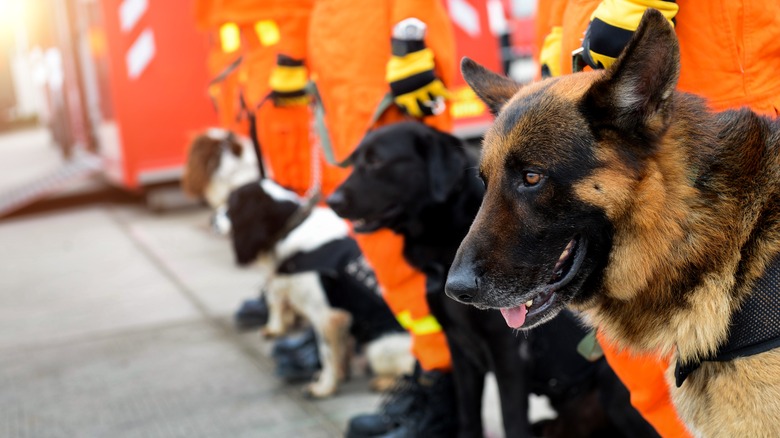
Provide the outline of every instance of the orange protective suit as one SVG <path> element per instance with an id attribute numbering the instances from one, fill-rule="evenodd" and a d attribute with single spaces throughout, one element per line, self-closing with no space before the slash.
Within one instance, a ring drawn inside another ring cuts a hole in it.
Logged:
<path id="1" fill-rule="evenodd" d="M 241 56 L 241 65 L 220 82 L 210 87 L 209 91 L 217 107 L 221 127 L 250 136 L 246 112 L 254 112 L 257 121 L 256 132 L 269 173 L 280 184 L 302 194 L 312 185 L 309 139 L 309 110 L 304 106 L 279 109 L 269 102 L 258 107 L 262 100 L 269 92 L 268 80 L 276 61 L 276 54 L 305 44 L 301 39 L 301 28 L 307 28 L 312 1 L 232 0 L 196 0 L 195 9 L 196 20 L 199 28 L 210 33 L 212 44 L 208 64 L 212 76 L 216 77 Z M 234 26 L 237 31 L 235 42 L 224 40 L 231 36 L 229 26 Z"/>
<path id="2" fill-rule="evenodd" d="M 391 56 L 390 43 L 392 26 L 409 16 L 420 19 L 427 25 L 426 44 L 435 54 L 436 73 L 446 85 L 451 83 L 455 73 L 455 58 L 454 35 L 446 12 L 440 0 L 315 0 L 311 15 L 308 39 L 308 59 L 312 76 L 317 84 L 324 106 L 327 126 L 337 160 L 342 160 L 352 152 L 366 132 L 372 116 L 383 96 L 390 91 L 385 78 L 385 67 Z M 399 319 L 413 335 L 413 353 L 424 369 L 447 369 L 451 367 L 449 350 L 443 333 L 435 320 L 430 314 L 425 296 L 425 276 L 411 267 L 402 258 L 402 238 L 385 229 L 375 233 L 356 236 L 361 248 L 375 270 L 379 281 L 385 291 L 385 300 Z M 349 170 L 329 166 L 323 174 L 323 193 L 328 194 L 349 175 Z M 443 115 L 425 118 L 425 122 L 443 130 L 451 130 L 452 121 L 446 111 Z M 393 105 L 377 123 L 384 124 L 403 119 L 403 115 Z"/>
<path id="3" fill-rule="evenodd" d="M 196 0 L 194 4 L 194 10 L 196 25 L 199 30 L 208 33 L 210 46 L 207 62 L 208 71 L 213 80 L 224 73 L 241 55 L 240 47 L 225 43 L 225 36 L 235 29 L 229 27 L 236 25 L 227 19 L 226 11 L 221 0 Z M 238 98 L 240 85 L 238 71 L 234 70 L 221 80 L 209 86 L 208 92 L 216 108 L 218 115 L 219 125 L 226 129 L 244 134 L 248 131 L 247 121 L 241 119 L 241 106 Z"/>
<path id="4" fill-rule="evenodd" d="M 677 89 L 707 97 L 710 108 L 717 110 L 746 106 L 763 115 L 778 116 L 780 105 L 780 79 L 776 74 L 780 66 L 780 5 L 773 2 L 756 4 L 742 1 L 720 2 L 702 2 L 691 0 L 678 0 L 679 11 L 675 19 L 681 54 L 681 73 Z M 636 355 L 626 351 L 619 351 L 605 339 L 598 337 L 609 363 L 630 391 L 632 403 L 663 437 L 685 437 L 690 435 L 674 411 L 665 377 L 670 358 L 660 359 L 651 355 Z M 548 27 L 559 25 L 563 28 L 561 51 L 561 70 L 564 74 L 572 72 L 571 52 L 579 47 L 592 13 L 600 2 L 593 0 L 556 0 L 548 5 L 550 9 Z"/>
<path id="5" fill-rule="evenodd" d="M 305 106 L 276 107 L 270 100 L 257 107 L 261 100 L 271 91 L 268 85 L 271 72 L 276 63 L 276 55 L 282 53 L 297 59 L 306 59 L 306 37 L 313 0 L 243 0 L 247 2 L 260 3 L 273 8 L 272 16 L 278 28 L 280 38 L 278 43 L 269 48 L 257 43 L 251 44 L 245 59 L 246 77 L 244 91 L 249 107 L 255 111 L 257 124 L 256 133 L 272 178 L 281 185 L 291 189 L 302 195 L 313 185 L 310 133 L 310 110 Z M 246 30 L 247 40 L 256 41 L 258 32 L 256 28 Z"/>

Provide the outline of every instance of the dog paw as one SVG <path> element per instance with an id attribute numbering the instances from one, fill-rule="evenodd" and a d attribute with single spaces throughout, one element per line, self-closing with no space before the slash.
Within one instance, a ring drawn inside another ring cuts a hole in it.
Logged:
<path id="1" fill-rule="evenodd" d="M 264 338 L 269 339 L 277 338 L 283 335 L 283 331 L 266 326 L 260 330 L 261 334 Z"/>
<path id="2" fill-rule="evenodd" d="M 372 378 L 369 384 L 370 389 L 375 392 L 385 392 L 394 386 L 397 380 L 395 376 L 377 376 Z"/>
<path id="3" fill-rule="evenodd" d="M 317 399 L 329 397 L 336 393 L 337 385 L 327 384 L 323 384 L 320 382 L 314 382 L 304 387 L 304 395 L 308 398 L 313 398 Z"/>

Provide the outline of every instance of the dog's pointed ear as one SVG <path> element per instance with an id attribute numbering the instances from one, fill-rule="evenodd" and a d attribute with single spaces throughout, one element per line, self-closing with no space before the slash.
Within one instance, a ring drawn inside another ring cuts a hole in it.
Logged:
<path id="1" fill-rule="evenodd" d="M 595 125 L 603 124 L 617 128 L 627 133 L 638 134 L 645 138 L 654 138 L 663 133 L 671 121 L 671 99 L 679 77 L 680 65 L 679 45 L 672 26 L 660 12 L 654 9 L 648 9 L 644 14 L 636 31 L 619 58 L 606 72 L 605 76 L 593 84 L 586 94 L 584 100 L 584 109 Z"/>
<path id="2" fill-rule="evenodd" d="M 418 146 L 426 162 L 429 185 L 433 201 L 439 203 L 444 202 L 452 193 L 463 176 L 467 163 L 466 153 L 460 139 L 449 134 L 438 131 L 433 128 L 422 125 L 419 127 L 426 132 L 418 138 Z"/>
<path id="3" fill-rule="evenodd" d="M 488 107 L 493 115 L 497 115 L 505 103 L 520 89 L 520 85 L 509 78 L 493 72 L 480 65 L 465 56 L 461 62 L 461 71 L 464 78 L 467 83 L 477 95 Z"/>

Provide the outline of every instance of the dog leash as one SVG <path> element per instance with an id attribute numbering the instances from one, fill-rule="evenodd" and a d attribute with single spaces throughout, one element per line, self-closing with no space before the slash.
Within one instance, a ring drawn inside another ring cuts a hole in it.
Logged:
<path id="1" fill-rule="evenodd" d="M 297 211 L 290 217 L 285 225 L 275 237 L 279 240 L 284 237 L 304 221 L 310 214 L 321 198 L 321 173 L 319 163 L 319 150 L 316 146 L 316 142 L 312 138 L 311 161 L 311 167 L 312 183 L 305 196 L 305 201 Z M 314 126 L 325 160 L 330 164 L 342 168 L 350 166 L 349 158 L 339 162 L 335 157 L 329 132 L 325 123 L 325 113 L 321 98 L 315 83 L 311 81 L 306 85 L 306 90 L 313 98 Z M 394 102 L 392 95 L 389 91 L 383 97 L 376 108 L 368 126 L 372 127 Z M 265 177 L 261 145 L 253 128 L 251 134 L 261 176 Z M 273 93 L 269 92 L 257 105 L 255 111 L 271 99 Z M 243 100 L 242 95 L 242 104 L 247 113 L 251 116 Z M 250 118 L 250 127 L 254 119 Z"/>
<path id="2" fill-rule="evenodd" d="M 343 168 L 347 167 L 351 164 L 348 157 L 340 162 L 336 158 L 329 132 L 325 120 L 325 111 L 320 94 L 316 85 L 313 81 L 308 81 L 305 91 L 312 96 L 314 119 L 314 130 L 317 134 L 320 146 L 324 154 L 325 160 L 330 164 L 337 167 Z M 392 94 L 388 92 L 382 98 L 378 104 L 368 124 L 368 128 L 374 126 L 384 113 L 393 105 L 394 101 Z M 255 132 L 252 132 L 250 136 L 256 146 L 255 150 L 258 156 L 258 163 L 262 163 L 261 148 Z M 255 109 L 258 109 L 271 99 L 272 93 L 269 92 L 258 104 Z M 261 174 L 266 174 L 261 169 Z M 253 120 L 250 117 L 250 125 Z M 315 159 L 314 154 L 311 159 Z"/>
<path id="3" fill-rule="evenodd" d="M 256 131 L 256 118 L 254 112 L 250 111 L 247 105 L 243 92 L 239 92 L 239 102 L 241 107 L 241 111 L 236 118 L 240 120 L 241 115 L 246 116 L 249 123 L 248 129 L 249 131 L 248 136 L 252 143 L 257 159 L 257 163 L 260 176 L 262 180 L 266 177 L 266 172 L 262 156 L 262 151 Z M 228 76 L 236 70 L 240 66 L 243 61 L 243 56 L 239 56 L 227 66 L 215 77 L 208 83 L 207 87 L 210 88 L 226 80 Z M 257 106 L 259 108 L 270 96 L 265 96 Z M 218 106 L 212 97 L 212 103 L 218 112 Z"/>
<path id="4" fill-rule="evenodd" d="M 265 179 L 267 175 L 264 163 L 262 151 L 262 147 L 257 134 L 257 121 L 255 112 L 249 110 L 242 91 L 239 95 L 239 99 L 242 110 L 242 112 L 246 115 L 248 122 L 249 137 L 252 143 L 254 151 L 256 155 L 259 174 L 261 179 Z M 259 108 L 271 97 L 268 93 L 255 108 Z"/>
<path id="5" fill-rule="evenodd" d="M 323 149 L 325 160 L 331 165 L 343 168 L 350 166 L 351 163 L 348 157 L 341 161 L 336 159 L 329 133 L 325 120 L 325 111 L 320 94 L 315 83 L 311 80 L 307 85 L 306 90 L 313 96 L 314 108 L 314 117 L 315 129 L 319 138 L 320 147 Z M 382 98 L 376 108 L 368 125 L 368 130 L 372 127 L 394 102 L 392 94 L 388 92 Z"/>

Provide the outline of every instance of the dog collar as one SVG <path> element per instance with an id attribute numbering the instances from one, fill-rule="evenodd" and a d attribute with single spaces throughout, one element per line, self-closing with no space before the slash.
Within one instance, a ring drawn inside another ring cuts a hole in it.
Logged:
<path id="1" fill-rule="evenodd" d="M 718 349 L 714 355 L 705 359 L 684 364 L 677 360 L 675 368 L 676 387 L 680 387 L 688 376 L 698 369 L 703 361 L 728 361 L 741 357 L 751 356 L 780 347 L 780 254 L 770 264 L 763 275 L 757 280 L 750 295 L 746 298 L 739 309 L 732 315 L 727 339 Z"/>
<path id="2" fill-rule="evenodd" d="M 296 228 L 307 219 L 319 201 L 321 196 L 320 192 L 317 191 L 289 217 L 285 224 L 274 237 L 273 242 L 278 242 L 285 238 L 290 232 Z"/>

